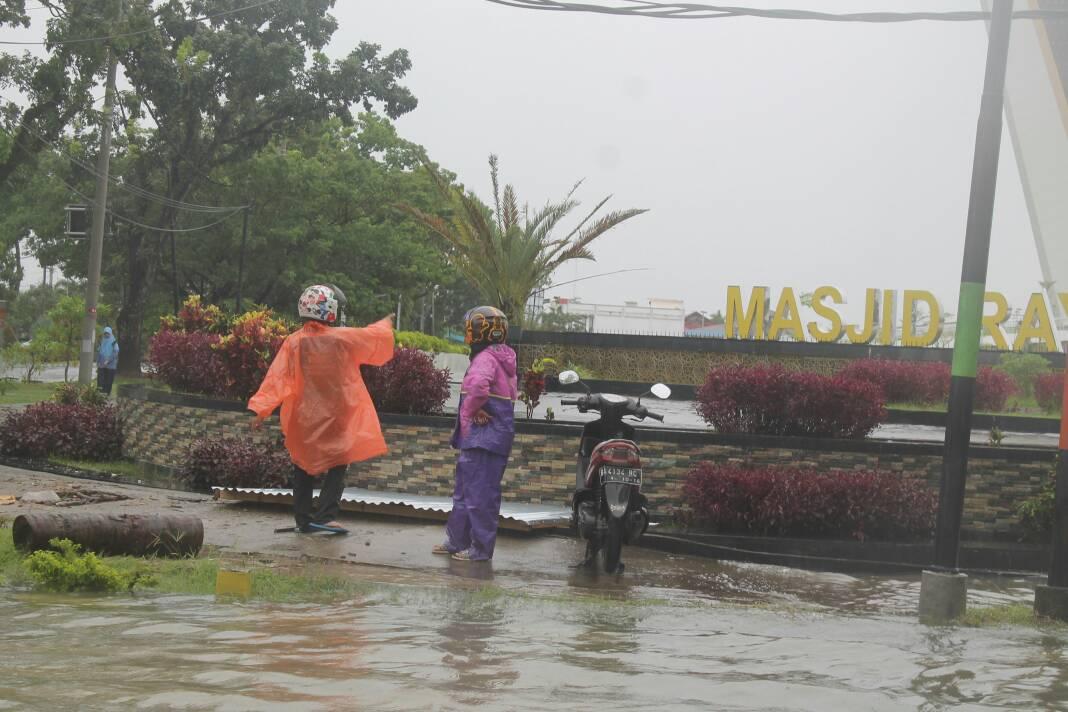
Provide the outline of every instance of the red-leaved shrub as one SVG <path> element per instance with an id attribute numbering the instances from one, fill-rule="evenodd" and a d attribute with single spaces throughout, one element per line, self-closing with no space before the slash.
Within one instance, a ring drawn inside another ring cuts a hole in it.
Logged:
<path id="1" fill-rule="evenodd" d="M 110 405 L 97 406 L 48 402 L 41 402 L 29 406 L 22 410 L 10 412 L 0 425 L 0 453 L 8 456 L 38 458 L 59 456 L 82 460 L 100 461 L 115 460 L 121 457 L 124 438 L 122 424 L 116 409 Z"/>
<path id="2" fill-rule="evenodd" d="M 690 471 L 683 486 L 684 501 L 690 506 L 697 521 L 720 532 L 799 537 L 803 536 L 898 540 L 928 538 L 933 529 L 937 507 L 937 493 L 925 483 L 890 472 L 870 471 L 821 472 L 793 469 L 759 469 L 702 463 Z"/>
<path id="3" fill-rule="evenodd" d="M 1004 410 L 1008 400 L 1017 390 L 1016 382 L 1011 376 L 1003 371 L 985 366 L 978 369 L 976 380 L 975 401 L 974 409 L 988 411 L 999 412 Z"/>
<path id="4" fill-rule="evenodd" d="M 243 400 L 252 396 L 259 387 L 269 368 L 271 362 L 290 330 L 284 322 L 274 317 L 269 309 L 248 312 L 234 319 L 228 334 L 223 336 L 213 348 L 219 356 L 227 374 L 225 394 Z"/>
<path id="5" fill-rule="evenodd" d="M 416 414 L 437 414 L 442 412 L 444 404 L 450 395 L 448 369 L 436 369 L 431 355 L 417 349 L 397 348 L 391 361 L 380 367 L 361 366 L 363 378 L 377 410 L 381 412 Z"/>
<path id="6" fill-rule="evenodd" d="M 719 432 L 824 437 L 863 438 L 886 419 L 883 397 L 877 386 L 841 377 L 789 370 L 779 365 L 742 366 L 730 365 L 711 368 L 704 384 L 697 392 L 697 411 Z"/>
<path id="7" fill-rule="evenodd" d="M 884 396 L 885 402 L 928 405 L 945 404 L 948 400 L 951 378 L 950 364 L 938 362 L 917 362 L 871 359 L 862 359 L 850 363 L 838 372 L 839 377 L 860 382 L 876 384 Z M 1000 370 L 982 366 L 977 373 L 975 409 L 999 411 L 1004 409 L 1008 399 L 1017 391 L 1012 377 Z"/>
<path id="8" fill-rule="evenodd" d="M 1034 388 L 1036 399 L 1040 407 L 1047 412 L 1052 413 L 1059 412 L 1063 408 L 1064 385 L 1065 375 L 1059 372 L 1054 372 L 1039 375 L 1036 379 Z"/>
<path id="9" fill-rule="evenodd" d="M 948 364 L 937 362 L 915 362 L 877 359 L 862 359 L 851 362 L 837 373 L 841 377 L 862 382 L 876 384 L 880 389 L 887 403 L 937 404 L 945 402 L 948 398 L 950 379 L 950 368 Z"/>
<path id="10" fill-rule="evenodd" d="M 215 333 L 175 331 L 164 328 L 151 338 L 147 360 L 153 376 L 175 391 L 211 395 L 224 395 L 228 380 L 227 371 L 220 355 L 213 347 L 219 343 L 220 337 Z"/>
<path id="11" fill-rule="evenodd" d="M 179 471 L 179 476 L 195 491 L 210 491 L 212 487 L 240 487 L 259 488 L 288 487 L 293 467 L 288 454 L 280 447 L 265 447 L 262 443 L 230 438 L 201 439 L 191 446 Z"/>

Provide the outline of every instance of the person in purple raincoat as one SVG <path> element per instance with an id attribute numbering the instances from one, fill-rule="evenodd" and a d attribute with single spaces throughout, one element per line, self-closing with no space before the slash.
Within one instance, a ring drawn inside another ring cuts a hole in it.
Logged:
<path id="1" fill-rule="evenodd" d="M 483 306 L 469 311 L 465 317 L 465 340 L 471 350 L 471 361 L 463 379 L 456 425 L 451 444 L 458 451 L 452 509 L 447 522 L 445 542 L 434 547 L 434 553 L 466 561 L 483 561 L 493 558 L 501 500 L 501 483 L 514 440 L 514 405 L 517 395 L 516 354 L 506 343 L 508 325 L 505 313 L 493 307 Z"/>

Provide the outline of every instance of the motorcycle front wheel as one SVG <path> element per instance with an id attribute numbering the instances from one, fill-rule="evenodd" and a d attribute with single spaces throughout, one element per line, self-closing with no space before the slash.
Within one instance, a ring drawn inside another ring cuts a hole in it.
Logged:
<path id="1" fill-rule="evenodd" d="M 624 536 L 624 525 L 622 520 L 609 516 L 607 523 L 607 529 L 602 549 L 603 567 L 605 572 L 609 574 L 615 573 L 619 567 Z"/>

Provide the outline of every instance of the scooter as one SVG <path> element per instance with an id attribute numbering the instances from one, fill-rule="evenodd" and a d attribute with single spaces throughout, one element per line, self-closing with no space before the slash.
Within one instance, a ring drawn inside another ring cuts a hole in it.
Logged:
<path id="1" fill-rule="evenodd" d="M 671 391 L 668 386 L 657 382 L 646 394 L 636 399 L 608 393 L 593 394 L 584 384 L 587 394 L 576 399 L 561 399 L 561 406 L 575 405 L 580 412 L 597 411 L 601 417 L 584 425 L 577 457 L 576 490 L 572 498 L 572 526 L 587 544 L 585 559 L 580 565 L 594 566 L 599 553 L 605 573 L 622 573 L 624 567 L 621 561 L 622 545 L 635 543 L 648 528 L 649 520 L 646 497 L 641 492 L 643 473 L 640 448 L 636 442 L 634 427 L 623 418 L 631 417 L 639 421 L 650 418 L 663 422 L 664 416 L 649 410 L 641 404 L 641 398 L 648 394 L 660 399 L 670 398 Z M 558 377 L 560 383 L 567 386 L 582 381 L 575 371 L 564 371 Z"/>

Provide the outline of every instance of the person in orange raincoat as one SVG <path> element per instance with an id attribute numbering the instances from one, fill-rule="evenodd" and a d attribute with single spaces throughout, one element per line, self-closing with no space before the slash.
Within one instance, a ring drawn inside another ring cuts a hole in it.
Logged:
<path id="1" fill-rule="evenodd" d="M 375 408 L 361 376 L 360 365 L 383 366 L 394 354 L 393 315 L 364 328 L 345 328 L 345 296 L 335 285 L 313 285 L 304 290 L 297 305 L 303 327 L 285 339 L 259 389 L 248 402 L 248 408 L 256 414 L 251 427 L 258 430 L 263 420 L 281 405 L 281 425 L 287 449 L 294 464 L 293 487 L 294 511 L 297 532 L 318 532 L 347 533 L 337 522 L 347 465 L 385 454 L 387 449 Z M 312 509 L 314 488 L 321 489 L 316 509 Z"/>

